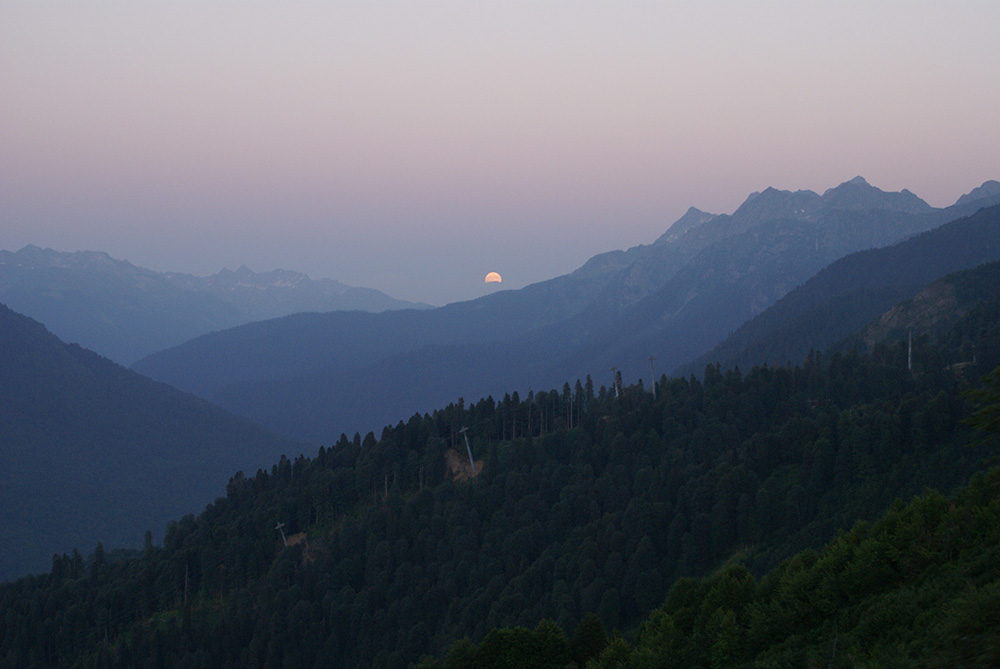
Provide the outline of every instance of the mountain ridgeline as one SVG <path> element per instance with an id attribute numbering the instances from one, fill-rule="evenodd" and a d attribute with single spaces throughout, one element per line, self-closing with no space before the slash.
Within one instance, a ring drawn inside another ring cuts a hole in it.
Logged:
<path id="1" fill-rule="evenodd" d="M 874 521 L 899 498 L 909 499 L 931 486 L 951 495 L 998 452 L 998 442 L 982 440 L 966 420 L 987 415 L 968 400 L 980 377 L 1000 364 L 1000 295 L 992 294 L 965 308 L 943 330 L 859 352 L 810 355 L 797 367 L 758 366 L 743 372 L 708 366 L 701 377 L 659 379 L 656 385 L 595 386 L 590 379 L 549 391 L 456 403 L 373 433 L 341 438 L 312 457 L 282 458 L 268 470 L 233 475 L 223 499 L 169 524 L 161 547 L 148 543 L 142 552 L 54 555 L 51 572 L 0 586 L 0 664 L 216 666 L 407 666 L 440 658 L 451 666 L 494 666 L 513 647 L 522 666 L 540 649 L 555 652 L 533 666 L 614 666 L 614 657 L 707 666 L 772 656 L 776 662 L 825 656 L 842 629 L 840 667 L 858 657 L 885 658 L 880 645 L 870 657 L 856 654 L 889 621 L 893 630 L 909 615 L 953 600 L 957 614 L 925 619 L 950 634 L 981 634 L 975 611 L 990 612 L 995 599 L 994 478 L 977 482 L 954 505 L 926 495 L 905 518 L 897 505 L 875 534 L 862 527 L 835 541 L 828 553 L 806 553 L 759 582 L 755 580 L 801 549 L 816 549 L 861 519 Z M 976 588 L 949 599 L 935 586 L 916 581 L 884 609 L 866 609 L 860 596 L 890 594 L 902 578 L 935 570 L 936 559 L 956 576 L 942 583 L 955 593 L 963 573 L 977 574 Z M 604 631 L 633 629 L 653 613 L 634 645 L 608 638 Z M 991 411 L 1000 403 L 1000 371 L 996 384 L 978 391 Z M 961 282 L 972 286 L 994 267 L 976 269 Z M 965 536 L 950 534 L 941 519 L 957 521 Z M 937 657 L 963 657 L 964 649 L 947 647 Z M 842 573 L 840 594 L 823 576 Z M 899 551 L 923 543 L 924 553 L 908 557 Z M 977 558 L 960 546 L 991 546 Z M 695 581 L 728 564 L 738 564 L 705 581 Z M 466 460 L 466 435 L 475 464 Z"/>
<path id="2" fill-rule="evenodd" d="M 428 307 L 393 299 L 373 289 L 351 287 L 329 279 L 313 280 L 303 274 L 282 270 L 256 274 L 244 266 L 235 271 L 224 270 L 207 278 L 178 273 L 158 273 L 97 252 L 64 253 L 29 245 L 17 252 L 0 251 L 0 303 L 41 322 L 62 340 L 82 345 L 121 364 L 131 364 L 143 356 L 184 342 L 201 334 L 250 322 L 306 311 L 357 310 L 372 311 Z"/>
<path id="3" fill-rule="evenodd" d="M 855 253 L 832 263 L 763 312 L 743 325 L 723 341 L 692 363 L 681 367 L 678 372 L 686 374 L 702 370 L 706 364 L 719 362 L 725 369 L 738 365 L 744 368 L 763 363 L 782 364 L 803 359 L 811 348 L 823 350 L 862 327 L 898 302 L 913 298 L 930 283 L 950 273 L 1000 259 L 1000 206 L 992 206 L 889 247 Z M 965 290 L 966 300 L 973 300 L 979 294 L 978 290 Z"/>
<path id="4" fill-rule="evenodd" d="M 853 252 L 889 246 L 941 226 L 936 236 L 899 252 L 901 269 L 910 261 L 926 266 L 911 276 L 899 269 L 906 291 L 896 290 L 897 298 L 861 312 L 870 318 L 946 273 L 998 258 L 995 240 L 997 210 L 976 211 L 1000 201 L 1000 191 L 989 181 L 949 208 L 935 209 L 907 191 L 886 193 L 857 178 L 822 193 L 769 190 L 751 196 L 733 215 L 714 215 L 692 209 L 653 244 L 596 256 L 573 273 L 517 291 L 503 291 L 475 300 L 419 312 L 301 314 L 209 334 L 139 361 L 135 370 L 194 393 L 239 414 L 253 417 L 275 430 L 317 445 L 344 431 L 376 429 L 411 413 L 430 411 L 459 397 L 477 397 L 556 386 L 589 375 L 598 383 L 611 383 L 614 368 L 627 380 L 651 377 L 697 359 L 751 318 L 765 311 L 823 268 Z M 912 252 L 937 245 L 959 249 L 947 255 L 948 262 L 924 262 Z M 975 214 L 966 224 L 942 225 Z"/>

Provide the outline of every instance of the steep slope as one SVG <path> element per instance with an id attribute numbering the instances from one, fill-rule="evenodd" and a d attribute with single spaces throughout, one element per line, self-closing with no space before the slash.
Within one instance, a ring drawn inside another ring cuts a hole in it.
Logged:
<path id="1" fill-rule="evenodd" d="M 96 351 L 122 364 L 129 364 L 150 353 L 181 343 L 199 335 L 245 323 L 297 312 L 354 309 L 373 311 L 427 306 L 395 300 L 373 289 L 352 288 L 328 279 L 314 281 L 305 275 L 283 270 L 257 274 L 244 267 L 234 272 L 224 270 L 210 277 L 154 272 L 98 252 L 63 253 L 28 245 L 16 253 L 0 250 L 0 300 L 15 310 L 43 322 L 58 337 Z"/>
<path id="2" fill-rule="evenodd" d="M 994 196 L 937 211 L 909 192 L 884 193 L 859 177 L 819 195 L 809 192 L 788 193 L 771 189 L 751 196 L 731 217 L 719 216 L 691 234 L 717 237 L 658 290 L 627 309 L 605 314 L 606 327 L 587 345 L 553 367 L 551 379 L 581 377 L 587 373 L 605 375 L 612 365 L 627 378 L 648 377 L 650 355 L 659 369 L 669 371 L 693 359 L 697 362 L 678 371 L 702 371 L 706 362 L 700 355 L 746 322 L 755 317 L 828 264 L 859 249 L 879 248 L 938 226 L 1000 199 Z M 968 258 L 984 260 L 957 263 L 941 273 L 971 266 L 994 256 L 974 251 Z M 876 310 L 850 322 L 855 329 L 881 311 Z M 899 293 L 888 296 L 885 308 L 907 295 Z M 726 227 L 728 235 L 712 229 Z"/>
<path id="3" fill-rule="evenodd" d="M 890 247 L 856 253 L 834 262 L 765 311 L 743 325 L 717 346 L 694 362 L 680 369 L 680 373 L 690 373 L 718 361 L 726 367 L 738 365 L 744 368 L 765 362 L 773 364 L 801 361 L 811 349 L 824 350 L 900 301 L 911 298 L 931 282 L 949 273 L 1000 259 L 1000 206 L 993 206 Z"/>
<path id="4" fill-rule="evenodd" d="M 93 547 L 100 540 L 108 547 L 139 546 L 146 529 L 159 531 L 168 519 L 197 510 L 222 493 L 226 479 L 239 469 L 250 471 L 300 447 L 198 399 L 136 374 L 78 346 L 64 344 L 38 323 L 0 304 L 0 477 L 0 579 L 49 568 L 53 553 Z"/>
<path id="5" fill-rule="evenodd" d="M 1000 298 L 1000 260 L 948 275 L 932 283 L 912 298 L 895 305 L 859 332 L 851 335 L 837 345 L 834 349 L 845 350 L 856 347 L 869 351 L 879 343 L 891 342 L 923 336 L 938 336 L 942 332 L 953 328 L 954 324 L 979 305 L 987 297 Z M 962 340 L 959 345 L 965 361 L 974 360 L 977 354 L 967 335 L 961 335 Z"/>
<path id="6" fill-rule="evenodd" d="M 600 304 L 619 312 L 663 289 L 672 290 L 666 285 L 681 270 L 692 264 L 715 265 L 712 271 L 734 273 L 753 271 L 753 265 L 747 265 L 746 246 L 777 256 L 790 268 L 801 262 L 811 267 L 817 259 L 828 262 L 859 249 L 884 246 L 915 233 L 932 228 L 961 214 L 932 208 L 910 192 L 888 193 L 873 187 L 860 176 L 829 190 L 821 196 L 811 191 L 785 191 L 769 188 L 761 193 L 752 193 L 732 215 L 713 215 L 692 208 L 652 245 L 631 250 L 631 262 L 605 291 Z M 802 243 L 799 249 L 780 246 L 790 238 Z M 780 232 L 782 239 L 769 244 L 768 236 Z"/>

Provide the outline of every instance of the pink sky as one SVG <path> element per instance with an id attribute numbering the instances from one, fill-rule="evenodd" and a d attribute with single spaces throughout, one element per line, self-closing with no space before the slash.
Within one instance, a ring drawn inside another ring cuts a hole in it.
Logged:
<path id="1" fill-rule="evenodd" d="M 860 174 L 885 191 L 909 188 L 935 206 L 945 206 L 987 179 L 1000 178 L 999 2 L 705 2 L 684 10 L 653 2 L 399 2 L 292 3 L 182 2 L 56 2 L 13 0 L 0 10 L 0 248 L 15 250 L 28 243 L 64 250 L 95 249 L 149 268 L 207 274 L 244 264 L 261 271 L 281 267 L 384 290 L 394 296 L 439 304 L 484 294 L 483 275 L 495 269 L 512 289 L 570 271 L 598 252 L 651 242 L 690 206 L 730 214 L 750 192 L 768 188 L 823 190 Z"/>

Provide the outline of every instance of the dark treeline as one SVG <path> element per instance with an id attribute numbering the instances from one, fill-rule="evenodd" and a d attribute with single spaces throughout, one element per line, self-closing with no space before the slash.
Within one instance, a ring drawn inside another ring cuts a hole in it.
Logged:
<path id="1" fill-rule="evenodd" d="M 588 620 L 571 639 L 551 621 L 541 621 L 535 629 L 503 628 L 492 630 L 478 646 L 465 639 L 454 644 L 442 662 L 425 661 L 423 668 L 568 667 L 583 665 L 596 669 L 628 666 L 640 669 L 707 667 L 869 666 L 890 667 L 999 666 L 1000 649 L 1000 468 L 975 475 L 968 487 L 952 500 L 931 489 L 907 505 L 897 502 L 875 523 L 862 521 L 818 552 L 806 548 L 759 580 L 742 565 L 729 563 L 707 578 L 682 578 L 671 587 L 664 604 L 642 622 L 634 645 L 619 636 L 609 640 L 599 620 Z"/>
<path id="2" fill-rule="evenodd" d="M 986 450 L 967 448 L 976 436 L 965 424 L 969 403 L 961 393 L 999 362 L 984 355 L 998 340 L 995 304 L 971 313 L 938 342 L 915 338 L 911 371 L 906 343 L 877 347 L 872 354 L 811 355 L 800 366 L 727 371 L 709 365 L 702 378 L 660 379 L 654 390 L 640 385 L 595 389 L 589 379 L 557 390 L 456 404 L 373 434 L 342 438 L 313 457 L 283 458 L 269 470 L 231 478 L 226 497 L 169 525 L 161 548 L 150 541 L 140 553 L 106 552 L 53 556 L 52 572 L 0 586 L 0 662 L 4 666 L 405 666 L 428 656 L 443 657 L 458 639 L 496 639 L 495 628 L 522 628 L 542 645 L 562 630 L 573 639 L 569 662 L 579 664 L 592 656 L 603 630 L 628 629 L 661 604 L 677 579 L 703 575 L 736 558 L 758 577 L 801 548 L 818 546 L 860 518 L 874 519 L 896 499 L 913 497 L 929 485 L 951 492 L 981 466 Z M 477 463 L 473 480 L 469 480 L 466 434 Z M 970 345 L 978 352 L 974 363 L 955 368 Z"/>

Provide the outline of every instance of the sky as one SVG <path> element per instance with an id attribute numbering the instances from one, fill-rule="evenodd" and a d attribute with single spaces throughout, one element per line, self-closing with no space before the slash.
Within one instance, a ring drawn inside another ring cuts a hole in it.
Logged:
<path id="1" fill-rule="evenodd" d="M 988 179 L 1000 179 L 1000 1 L 645 2 L 539 1 L 340 2 L 0 0 L 0 249 L 17 250 L 29 243 L 62 251 L 97 250 L 150 269 L 206 275 L 245 264 L 257 272 L 283 268 L 385 291 L 393 297 L 436 304 L 474 298 L 492 290 L 485 273 L 499 271 L 503 288 L 515 288 L 573 271 L 594 254 L 652 242 L 690 207 L 730 214 L 752 192 L 768 188 L 823 191 L 859 174 L 884 191 L 909 189 L 935 206 L 945 206 Z"/>

